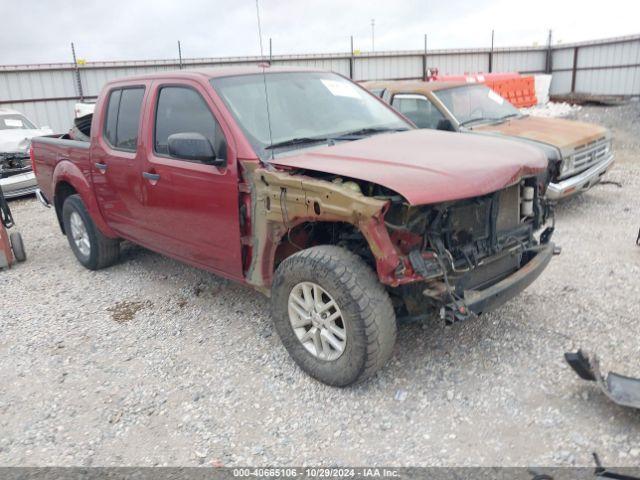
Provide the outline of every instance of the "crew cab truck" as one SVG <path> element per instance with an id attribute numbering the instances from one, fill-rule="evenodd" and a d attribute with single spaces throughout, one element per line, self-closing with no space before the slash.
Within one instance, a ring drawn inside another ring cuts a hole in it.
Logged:
<path id="1" fill-rule="evenodd" d="M 555 250 L 549 228 L 543 228 L 550 212 L 544 200 L 546 159 L 538 149 L 505 140 L 415 129 L 403 116 L 359 86 L 337 74 L 311 70 L 255 67 L 152 74 L 108 82 L 98 99 L 87 143 L 62 134 L 33 139 L 31 153 L 43 203 L 53 205 L 61 228 L 79 262 L 91 270 L 106 267 L 117 261 L 120 240 L 127 240 L 210 272 L 252 286 L 271 298 L 272 318 L 283 344 L 304 371 L 329 385 L 346 386 L 371 376 L 390 358 L 396 339 L 396 316 L 415 316 L 435 312 L 450 322 L 493 309 L 525 288 L 544 270 Z"/>
<path id="2" fill-rule="evenodd" d="M 565 119 L 535 117 L 524 114 L 495 92 L 483 84 L 475 83 L 436 81 L 432 82 L 416 81 L 376 81 L 363 83 L 365 87 L 378 95 L 414 122 L 418 127 L 454 131 L 465 133 L 506 137 L 537 146 L 544 152 L 549 161 L 549 173 L 551 181 L 547 190 L 546 199 L 557 201 L 585 192 L 598 183 L 614 163 L 611 132 L 603 126 Z"/>

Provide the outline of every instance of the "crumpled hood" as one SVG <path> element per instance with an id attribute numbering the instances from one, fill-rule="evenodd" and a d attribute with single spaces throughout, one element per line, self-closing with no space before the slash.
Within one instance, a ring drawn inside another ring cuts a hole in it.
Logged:
<path id="1" fill-rule="evenodd" d="M 476 132 L 487 132 L 516 137 L 524 138 L 552 145 L 560 149 L 563 155 L 570 155 L 576 147 L 580 146 L 603 137 L 610 137 L 610 132 L 604 127 L 594 124 L 564 119 L 527 116 L 520 118 L 515 118 L 499 124 L 480 125 L 472 128 Z"/>
<path id="2" fill-rule="evenodd" d="M 38 136 L 48 135 L 53 134 L 52 129 L 42 128 L 40 129 L 8 129 L 0 130 L 0 152 L 21 152 L 27 150 L 31 138 Z"/>
<path id="3" fill-rule="evenodd" d="M 371 182 L 388 188 L 402 195 L 413 205 L 431 204 L 483 195 L 499 190 L 515 183 L 524 177 L 538 174 L 547 168 L 547 159 L 539 149 L 516 141 L 479 135 L 460 135 L 456 133 L 427 130 L 411 130 L 406 132 L 376 135 L 360 140 L 340 143 L 336 145 L 310 149 L 296 155 L 276 157 L 271 163 L 278 165 L 324 172 Z"/>

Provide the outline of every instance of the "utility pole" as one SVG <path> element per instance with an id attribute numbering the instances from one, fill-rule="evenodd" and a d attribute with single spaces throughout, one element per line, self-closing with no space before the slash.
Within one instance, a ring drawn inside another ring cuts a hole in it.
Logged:
<path id="1" fill-rule="evenodd" d="M 427 81 L 428 80 L 427 71 L 428 66 L 427 59 L 427 34 L 424 34 L 424 49 L 422 65 L 423 66 L 422 71 L 423 69 L 423 81 Z"/>
<path id="2" fill-rule="evenodd" d="M 84 99 L 83 91 L 79 68 L 76 55 L 74 43 L 71 41 L 71 48 L 73 61 L 74 65 L 76 80 L 76 84 L 79 97 L 82 103 Z"/>
<path id="3" fill-rule="evenodd" d="M 547 51 L 546 54 L 545 73 L 550 74 L 552 71 L 552 30 L 550 29 L 548 33 Z"/>
<path id="4" fill-rule="evenodd" d="M 354 65 L 355 61 L 354 54 L 354 49 L 353 36 L 351 36 L 350 39 L 350 48 L 349 69 L 349 78 L 352 79 L 354 78 Z"/>
<path id="5" fill-rule="evenodd" d="M 372 52 L 376 51 L 375 50 L 375 19 L 371 19 L 371 38 Z"/>
<path id="6" fill-rule="evenodd" d="M 489 57 L 489 73 L 491 73 L 493 69 L 493 61 L 494 41 L 494 31 L 492 28 L 491 35 L 491 45 Z"/>
<path id="7" fill-rule="evenodd" d="M 182 63 L 181 43 L 179 40 L 178 40 L 178 45 L 179 63 L 179 69 L 181 70 L 183 66 Z"/>

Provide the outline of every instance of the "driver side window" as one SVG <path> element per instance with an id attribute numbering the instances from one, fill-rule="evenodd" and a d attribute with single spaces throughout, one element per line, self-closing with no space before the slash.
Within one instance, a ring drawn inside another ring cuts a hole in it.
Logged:
<path id="1" fill-rule="evenodd" d="M 393 97 L 392 106 L 403 114 L 413 122 L 420 128 L 436 129 L 440 120 L 445 119 L 444 115 L 425 97 L 421 95 L 417 95 L 413 94 L 409 95 L 398 94 Z"/>
<path id="2" fill-rule="evenodd" d="M 225 143 L 221 128 L 201 95 L 192 88 L 179 86 L 167 86 L 161 88 L 157 102 L 154 135 L 154 150 L 158 155 L 168 156 L 168 136 L 179 133 L 199 133 L 209 140 L 218 158 L 224 158 L 226 154 Z"/>

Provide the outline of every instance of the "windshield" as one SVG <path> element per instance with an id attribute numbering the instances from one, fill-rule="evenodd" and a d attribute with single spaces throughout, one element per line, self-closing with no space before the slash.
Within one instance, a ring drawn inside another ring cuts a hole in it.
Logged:
<path id="1" fill-rule="evenodd" d="M 0 130 L 21 129 L 36 129 L 36 127 L 27 119 L 23 116 L 19 114 L 7 114 L 5 115 L 0 115 Z"/>
<path id="2" fill-rule="evenodd" d="M 269 157 L 270 145 L 297 148 L 349 133 L 356 132 L 362 136 L 388 130 L 414 128 L 367 92 L 351 82 L 336 74 L 321 72 L 300 72 L 268 73 L 264 76 L 260 74 L 215 78 L 210 82 L 226 104 L 259 156 L 264 159 Z M 265 96 L 265 81 L 268 94 L 269 126 Z"/>
<path id="3" fill-rule="evenodd" d="M 506 117 L 519 116 L 520 112 L 512 105 L 497 93 L 484 85 L 478 84 L 473 85 L 457 87 L 436 91 L 434 93 L 442 102 L 453 115 L 460 124 L 465 124 L 483 121 L 499 120 Z"/>

